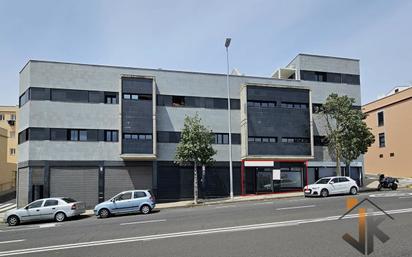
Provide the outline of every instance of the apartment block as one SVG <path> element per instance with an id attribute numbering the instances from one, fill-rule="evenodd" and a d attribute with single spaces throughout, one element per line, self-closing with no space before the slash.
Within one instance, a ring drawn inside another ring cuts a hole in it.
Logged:
<path id="1" fill-rule="evenodd" d="M 412 128 L 412 87 L 402 87 L 393 89 L 387 96 L 367 104 L 362 107 L 363 112 L 367 115 L 366 122 L 371 131 L 375 136 L 375 143 L 370 146 L 365 156 L 365 172 L 373 174 L 385 174 L 386 176 L 403 177 L 412 177 L 412 171 L 408 168 L 408 163 L 412 149 L 412 141 L 408 136 Z"/>
<path id="2" fill-rule="evenodd" d="M 18 110 L 18 106 L 0 106 L 0 138 L 1 136 L 0 145 L 0 194 L 3 192 L 8 191 L 15 188 L 16 181 L 17 163 L 17 129 L 16 118 Z"/>
<path id="3" fill-rule="evenodd" d="M 229 195 L 228 94 L 226 87 L 226 74 L 222 74 L 81 64 L 30 60 L 20 72 L 20 85 L 18 200 L 20 206 L 35 199 L 50 196 L 67 196 L 84 201 L 90 206 L 107 199 L 124 190 L 138 188 L 152 189 L 159 201 L 169 201 L 193 198 L 193 172 L 191 167 L 180 167 L 174 164 L 175 150 L 180 138 L 185 116 L 199 114 L 204 124 L 212 130 L 215 135 L 214 147 L 217 151 L 215 164 L 206 168 L 205 178 L 200 183 L 201 197 L 220 197 Z M 321 177 L 335 174 L 335 163 L 329 154 L 325 141 L 325 124 L 318 110 L 332 92 L 353 97 L 356 105 L 360 108 L 360 89 L 359 60 L 346 58 L 299 54 L 286 67 L 279 69 L 269 77 L 229 75 L 231 118 L 232 152 L 235 195 L 270 193 L 298 190 Z M 352 163 L 351 175 L 360 182 L 362 177 L 363 161 L 361 157 Z"/>

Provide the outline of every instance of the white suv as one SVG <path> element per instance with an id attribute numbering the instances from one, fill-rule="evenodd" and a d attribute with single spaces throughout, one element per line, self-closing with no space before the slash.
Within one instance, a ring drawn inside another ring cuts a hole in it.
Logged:
<path id="1" fill-rule="evenodd" d="M 348 177 L 340 176 L 334 177 L 325 177 L 320 179 L 313 184 L 308 185 L 304 187 L 304 192 L 305 196 L 319 196 L 326 197 L 333 194 L 349 194 L 356 195 L 359 189 L 359 188 L 354 180 Z"/>

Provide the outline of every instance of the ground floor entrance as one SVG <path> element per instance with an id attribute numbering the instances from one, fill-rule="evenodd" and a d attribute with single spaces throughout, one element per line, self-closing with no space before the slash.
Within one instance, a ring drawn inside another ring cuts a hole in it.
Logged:
<path id="1" fill-rule="evenodd" d="M 306 161 L 285 162 L 279 161 L 242 161 L 242 194 L 276 193 L 277 192 L 294 191 L 301 190 L 307 183 L 307 172 Z"/>

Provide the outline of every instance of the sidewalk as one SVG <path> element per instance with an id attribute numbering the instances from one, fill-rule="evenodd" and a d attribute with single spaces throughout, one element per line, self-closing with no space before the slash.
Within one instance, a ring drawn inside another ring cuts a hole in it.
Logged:
<path id="1" fill-rule="evenodd" d="M 232 199 L 228 198 L 206 199 L 199 199 L 199 203 L 195 205 L 192 200 L 172 202 L 168 203 L 159 203 L 155 205 L 157 210 L 163 209 L 176 208 L 188 207 L 186 208 L 193 207 L 202 206 L 215 205 L 229 203 L 243 202 L 247 201 L 264 200 L 277 199 L 295 197 L 304 196 L 303 192 L 291 192 L 289 193 L 277 193 L 273 194 L 255 195 L 237 196 Z M 88 215 L 93 215 L 93 210 L 87 210 L 85 214 Z"/>

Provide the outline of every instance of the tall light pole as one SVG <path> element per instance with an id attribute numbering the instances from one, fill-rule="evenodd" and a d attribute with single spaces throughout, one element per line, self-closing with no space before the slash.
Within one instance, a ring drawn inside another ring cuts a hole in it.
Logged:
<path id="1" fill-rule="evenodd" d="M 229 150 L 229 167 L 230 187 L 230 197 L 232 200 L 234 196 L 233 193 L 233 177 L 232 156 L 232 149 L 231 128 L 231 112 L 230 97 L 229 76 L 229 55 L 228 50 L 231 40 L 231 38 L 226 38 L 225 44 L 227 61 L 227 73 L 226 80 L 227 92 L 228 112 L 228 130 Z"/>

